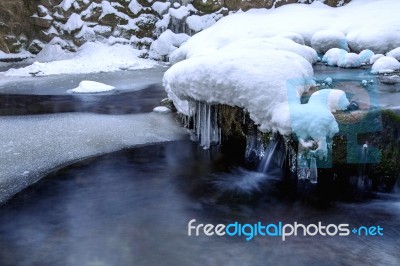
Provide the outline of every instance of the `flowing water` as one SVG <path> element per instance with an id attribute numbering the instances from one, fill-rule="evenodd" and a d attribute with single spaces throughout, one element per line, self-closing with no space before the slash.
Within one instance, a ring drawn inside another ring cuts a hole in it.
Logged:
<path id="1" fill-rule="evenodd" d="M 271 175 L 244 168 L 242 163 L 231 159 L 230 154 L 222 154 L 216 149 L 205 150 L 186 138 L 175 141 L 127 146 L 123 150 L 80 160 L 51 173 L 33 185 L 19 193 L 0 207 L 0 265 L 42 265 L 119 265 L 281 265 L 400 265 L 400 198 L 399 194 L 374 194 L 372 198 L 358 202 L 331 202 L 321 205 L 316 203 L 318 199 L 294 197 L 290 184 Z M 67 87 L 61 84 L 62 89 L 49 89 L 46 95 L 27 95 L 39 90 L 22 89 L 24 95 L 0 95 L 0 101 L 9 105 L 0 109 L 3 115 L 28 114 L 50 114 L 62 112 L 91 115 L 146 115 L 165 95 L 159 81 L 130 90 L 129 83 L 120 85 L 127 89 L 113 94 L 90 96 L 86 99 L 65 94 Z M 267 237 L 257 236 L 247 242 L 245 237 L 188 236 L 188 222 L 195 218 L 197 223 L 227 224 L 237 221 L 241 223 L 292 223 L 297 222 L 305 224 L 315 223 L 332 224 L 346 223 L 353 227 L 378 225 L 384 228 L 384 236 L 358 236 L 351 233 L 349 237 L 331 236 L 308 236 L 290 237 L 283 241 L 278 237 Z M 114 73 L 122 78 L 125 73 Z M 132 74 L 125 71 L 127 78 Z M 3 86 L 4 92 L 9 93 Z"/>

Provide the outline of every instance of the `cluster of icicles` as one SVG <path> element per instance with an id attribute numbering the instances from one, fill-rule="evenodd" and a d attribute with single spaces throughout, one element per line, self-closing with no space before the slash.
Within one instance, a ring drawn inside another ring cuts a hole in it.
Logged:
<path id="1" fill-rule="evenodd" d="M 308 180 L 312 183 L 317 183 L 318 181 L 316 156 L 312 153 L 297 153 L 290 142 L 292 141 L 290 137 L 277 134 L 273 134 L 270 139 L 266 148 L 263 143 L 262 134 L 258 131 L 256 126 L 250 124 L 247 131 L 247 140 L 245 154 L 245 158 L 249 161 L 259 161 L 259 172 L 267 173 L 271 168 L 276 167 L 284 168 L 285 164 L 293 173 L 297 172 L 298 179 L 303 180 Z M 197 101 L 191 101 L 189 104 L 190 115 L 189 117 L 183 117 L 183 123 L 189 128 L 190 118 L 192 122 L 192 131 L 194 139 L 197 140 L 204 149 L 208 149 L 213 145 L 217 145 L 221 143 L 221 129 L 218 122 L 218 109 L 216 105 L 212 105 Z"/>

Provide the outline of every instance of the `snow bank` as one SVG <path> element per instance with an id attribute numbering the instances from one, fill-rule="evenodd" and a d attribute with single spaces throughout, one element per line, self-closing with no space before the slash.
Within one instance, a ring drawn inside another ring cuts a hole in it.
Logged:
<path id="1" fill-rule="evenodd" d="M 105 115 L 75 113 L 29 116 L 9 117 L 3 117 L 0 126 L 0 137 L 2 141 L 2 149 L 0 149 L 0 203 L 24 188 L 37 181 L 42 176 L 55 168 L 78 160 L 87 157 L 106 153 L 138 145 L 177 140 L 185 137 L 184 131 L 174 120 L 172 116 L 153 113 L 130 115 Z"/>
<path id="2" fill-rule="evenodd" d="M 323 57 L 321 61 L 326 64 L 332 66 L 337 66 L 339 61 L 344 61 L 347 54 L 347 51 L 342 49 L 337 48 L 333 48 L 329 50 L 326 53 Z"/>
<path id="3" fill-rule="evenodd" d="M 205 15 L 200 16 L 198 15 L 194 15 L 187 17 L 186 22 L 189 28 L 194 31 L 198 32 L 207 28 L 215 24 L 219 19 L 223 17 L 223 15 L 221 14 L 207 14 Z"/>
<path id="4" fill-rule="evenodd" d="M 194 36 L 180 49 L 176 50 L 177 55 L 171 55 L 171 57 L 183 59 L 196 54 L 201 54 L 218 50 L 220 43 L 232 42 L 245 36 L 249 38 L 260 38 L 273 37 L 283 33 L 293 33 L 299 35 L 308 46 L 312 44 L 319 49 L 326 50 L 330 45 L 347 49 L 346 42 L 351 51 L 358 53 L 368 48 L 375 53 L 385 53 L 400 46 L 400 16 L 396 13 L 400 8 L 400 1 L 384 0 L 354 0 L 342 7 L 333 8 L 316 1 L 312 5 L 295 4 L 287 5 L 274 9 L 266 10 L 260 9 L 237 13 L 220 19 L 216 24 Z"/>
<path id="5" fill-rule="evenodd" d="M 151 60 L 139 58 L 142 52 L 128 45 L 122 45 L 118 44 L 111 46 L 97 42 L 88 42 L 81 46 L 78 50 L 71 58 L 45 63 L 36 62 L 29 66 L 17 69 L 11 69 L 4 73 L 7 76 L 30 76 L 33 72 L 36 75 L 72 74 L 77 73 L 89 73 L 115 71 L 122 69 L 141 69 L 154 67 L 158 64 Z"/>
<path id="6" fill-rule="evenodd" d="M 361 63 L 359 55 L 355 53 L 348 53 L 343 57 L 339 57 L 339 59 L 337 63 L 337 66 L 344 68 L 353 68 L 360 67 L 361 65 Z"/>
<path id="7" fill-rule="evenodd" d="M 83 81 L 81 81 L 78 87 L 71 90 L 70 92 L 75 93 L 95 93 L 106 92 L 111 91 L 115 89 L 115 87 L 98 82 L 97 82 L 85 80 Z"/>
<path id="8" fill-rule="evenodd" d="M 387 56 L 388 57 L 382 57 L 377 60 L 372 66 L 372 70 L 371 72 L 375 74 L 380 73 L 391 73 L 395 71 L 400 69 L 400 62 L 395 59 L 395 58 Z"/>
<path id="9" fill-rule="evenodd" d="M 37 55 L 34 59 L 35 61 L 40 62 L 47 62 L 65 59 L 73 56 L 71 53 L 67 52 L 60 47 L 62 46 L 56 45 L 50 45 L 51 44 L 44 46 L 44 47 Z"/>
<path id="10" fill-rule="evenodd" d="M 369 64 L 372 57 L 375 55 L 371 50 L 367 49 L 362 51 L 359 53 L 359 61 L 363 64 Z"/>

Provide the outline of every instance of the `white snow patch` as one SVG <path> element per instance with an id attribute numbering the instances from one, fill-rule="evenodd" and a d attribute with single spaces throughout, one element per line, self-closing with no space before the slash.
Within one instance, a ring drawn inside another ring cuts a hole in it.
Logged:
<path id="1" fill-rule="evenodd" d="M 159 107 L 155 107 L 153 110 L 153 112 L 160 113 L 171 113 L 172 111 L 168 108 L 164 106 L 157 106 Z"/>
<path id="2" fill-rule="evenodd" d="M 117 44 L 112 46 L 97 42 L 87 42 L 80 47 L 76 53 L 74 53 L 72 58 L 45 63 L 36 62 L 29 66 L 17 69 L 11 69 L 4 73 L 7 76 L 30 76 L 30 73 L 37 73 L 37 75 L 71 74 L 78 73 L 88 73 L 101 72 L 116 71 L 122 69 L 141 69 L 155 67 L 157 63 L 151 60 L 139 58 L 142 53 L 142 51 L 137 50 L 130 46 Z"/>
<path id="3" fill-rule="evenodd" d="M 77 0 L 63 0 L 58 6 L 62 8 L 65 11 L 67 11 L 71 8 L 72 4 Z"/>
<path id="4" fill-rule="evenodd" d="M 202 16 L 196 15 L 188 16 L 186 19 L 186 23 L 190 29 L 196 32 L 198 32 L 207 28 L 215 24 L 219 19 L 223 17 L 223 15 L 221 14 L 207 14 Z"/>
<path id="5" fill-rule="evenodd" d="M 171 5 L 171 3 L 169 2 L 156 2 L 151 6 L 154 11 L 156 11 L 159 15 L 163 15 L 167 12 Z"/>
<path id="6" fill-rule="evenodd" d="M 135 0 L 131 0 L 131 1 L 128 6 L 128 7 L 132 13 L 136 15 L 137 14 L 141 11 L 142 11 L 143 7 L 141 4 L 140 4 Z"/>
<path id="7" fill-rule="evenodd" d="M 78 87 L 71 90 L 70 91 L 70 92 L 75 93 L 98 93 L 111 91 L 115 89 L 115 87 L 98 82 L 86 80 L 80 82 Z"/>
<path id="8" fill-rule="evenodd" d="M 336 64 L 340 67 L 345 68 L 354 68 L 359 67 L 361 66 L 361 62 L 359 58 L 359 55 L 355 53 L 348 53 L 343 57 L 339 57 L 338 63 Z"/>
<path id="9" fill-rule="evenodd" d="M 84 23 L 81 18 L 81 16 L 75 13 L 73 13 L 69 18 L 65 25 L 63 26 L 63 30 L 68 31 L 66 32 L 71 32 L 75 30 L 80 29 L 84 24 Z"/>
<path id="10" fill-rule="evenodd" d="M 372 70 L 371 72 L 375 74 L 380 73 L 391 73 L 395 71 L 396 70 L 400 70 L 400 62 L 395 59 L 396 58 L 385 56 L 387 57 L 382 57 L 377 60 L 372 66 Z"/>

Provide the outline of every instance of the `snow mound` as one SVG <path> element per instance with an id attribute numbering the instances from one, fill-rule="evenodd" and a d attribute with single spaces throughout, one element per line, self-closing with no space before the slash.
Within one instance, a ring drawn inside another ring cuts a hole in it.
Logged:
<path id="1" fill-rule="evenodd" d="M 67 52 L 60 47 L 62 46 L 56 45 L 52 45 L 48 44 L 39 52 L 35 58 L 35 61 L 40 62 L 47 62 L 65 59 L 69 57 L 72 57 L 72 54 Z"/>
<path id="2" fill-rule="evenodd" d="M 78 87 L 71 90 L 70 91 L 70 92 L 75 93 L 95 93 L 106 92 L 111 91 L 115 89 L 115 87 L 98 82 L 85 80 L 83 81 L 81 81 Z"/>
<path id="3" fill-rule="evenodd" d="M 223 17 L 223 15 L 221 14 L 207 14 L 205 15 L 200 16 L 198 15 L 194 15 L 187 17 L 186 22 L 189 28 L 194 31 L 198 32 L 207 28 L 215 24 L 219 19 Z"/>
<path id="4" fill-rule="evenodd" d="M 157 59 L 163 59 L 163 57 L 167 57 L 174 51 L 183 43 L 187 41 L 190 37 L 189 35 L 183 33 L 177 34 L 168 29 L 160 35 L 158 39 L 153 42 L 150 47 L 150 51 L 149 54 L 150 58 Z"/>
<path id="5" fill-rule="evenodd" d="M 372 66 L 372 71 L 370 71 L 374 74 L 383 73 L 391 73 L 395 71 L 400 69 L 400 62 L 395 59 L 396 58 L 390 57 L 380 57 Z"/>
<path id="6" fill-rule="evenodd" d="M 339 61 L 344 61 L 347 54 L 347 51 L 342 49 L 336 48 L 332 48 L 326 52 L 321 61 L 326 64 L 332 66 L 337 66 Z"/>
<path id="7" fill-rule="evenodd" d="M 392 57 L 398 60 L 399 62 L 400 60 L 400 47 L 399 47 L 397 48 L 396 48 L 387 53 L 386 56 Z"/>
<path id="8" fill-rule="evenodd" d="M 375 55 L 371 50 L 367 49 L 362 51 L 359 53 L 359 59 L 362 64 L 369 64 L 372 57 Z"/>
<path id="9" fill-rule="evenodd" d="M 95 42 L 88 42 L 81 46 L 78 50 L 71 58 L 44 63 L 36 62 L 29 66 L 17 69 L 11 69 L 5 72 L 5 76 L 29 76 L 33 73 L 38 76 L 43 75 L 67 74 L 82 73 L 90 73 L 114 71 L 125 69 L 140 69 L 156 67 L 157 63 L 151 60 L 139 58 L 142 52 L 127 45 L 116 44 L 112 46 L 103 43 Z"/>
<path id="10" fill-rule="evenodd" d="M 339 57 L 339 59 L 337 65 L 338 67 L 347 68 L 352 68 L 359 67 L 361 66 L 361 62 L 358 54 L 354 53 L 348 53 L 343 57 Z"/>
<path id="11" fill-rule="evenodd" d="M 322 30 L 324 31 L 319 31 L 314 34 L 311 39 L 311 46 L 319 53 L 323 54 L 327 52 L 329 50 L 333 48 L 339 48 L 344 50 L 349 51 L 349 48 L 347 42 L 346 37 L 342 32 L 335 30 Z"/>
<path id="12" fill-rule="evenodd" d="M 303 37 L 299 34 L 292 32 L 285 32 L 278 34 L 276 37 L 286 38 L 291 40 L 299 44 L 304 45 L 305 43 Z"/>
<path id="13" fill-rule="evenodd" d="M 381 54 L 377 54 L 373 55 L 370 59 L 370 64 L 372 65 L 379 59 L 383 57 L 385 57 L 385 55 Z"/>
<path id="14" fill-rule="evenodd" d="M 291 51 L 277 49 L 274 45 L 279 43 L 279 38 L 272 38 L 269 42 L 259 38 L 248 42 L 244 40 L 224 46 L 217 52 L 193 56 L 172 66 L 164 75 L 164 84 L 169 96 L 173 101 L 179 112 L 190 115 L 186 101 L 195 100 L 215 104 L 225 104 L 245 108 L 254 122 L 259 125 L 260 130 L 265 132 L 269 131 L 278 132 L 284 135 L 294 133 L 303 138 L 311 137 L 320 143 L 320 149 L 326 151 L 326 138 L 338 132 L 338 126 L 331 112 L 340 109 L 346 109 L 348 102 L 343 92 L 334 92 L 330 89 L 327 93 L 319 93 L 327 97 L 317 97 L 309 104 L 300 104 L 300 96 L 316 83 L 312 80 L 313 72 L 311 63 L 302 56 Z M 285 48 L 285 42 L 289 41 L 294 44 L 299 45 L 285 38 L 280 47 Z M 333 96 L 328 97 L 331 91 Z M 318 130 L 314 129 L 318 126 Z"/>

